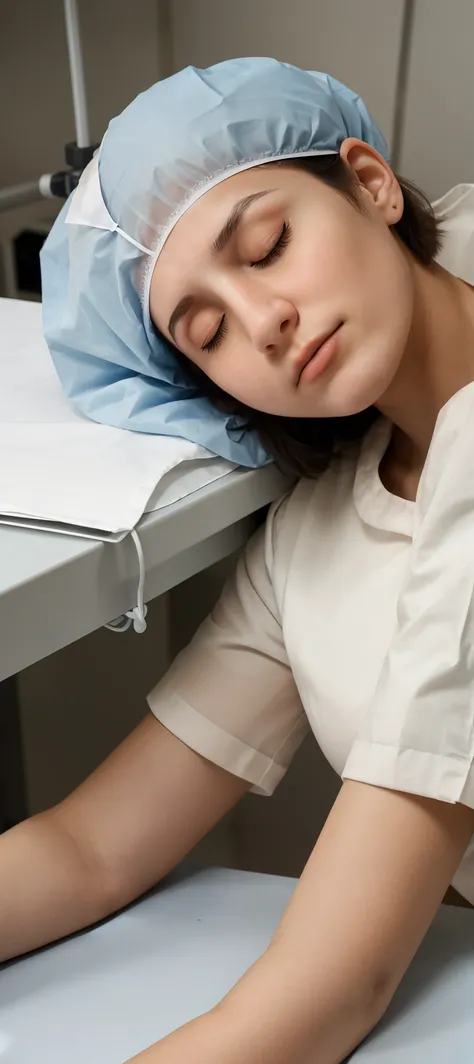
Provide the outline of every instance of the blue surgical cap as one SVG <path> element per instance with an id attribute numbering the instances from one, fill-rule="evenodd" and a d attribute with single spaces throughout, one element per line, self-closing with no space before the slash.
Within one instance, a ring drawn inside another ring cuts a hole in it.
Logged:
<path id="1" fill-rule="evenodd" d="M 368 143 L 388 160 L 387 144 L 359 96 L 329 75 L 300 69 L 270 58 L 241 58 L 220 63 L 205 70 L 189 67 L 143 91 L 110 125 L 99 148 L 53 226 L 41 252 L 44 332 L 59 378 L 72 403 L 91 420 L 131 430 L 184 437 L 232 461 L 255 468 L 269 460 L 255 432 L 245 429 L 239 419 L 219 411 L 204 397 L 179 363 L 172 345 L 154 329 L 149 312 L 149 287 L 154 265 L 170 231 L 186 210 L 211 188 L 231 175 L 260 164 L 312 155 L 337 153 L 343 140 L 351 135 Z"/>

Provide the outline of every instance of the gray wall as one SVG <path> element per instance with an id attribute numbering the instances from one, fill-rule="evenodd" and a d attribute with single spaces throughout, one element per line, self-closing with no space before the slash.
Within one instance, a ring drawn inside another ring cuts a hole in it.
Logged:
<path id="1" fill-rule="evenodd" d="M 417 181 L 432 199 L 441 195 L 456 184 L 462 182 L 474 182 L 474 120 L 473 116 L 474 84 L 473 44 L 474 40 L 474 3 L 470 0 L 415 0 L 412 44 L 408 69 L 406 107 L 401 146 L 400 171 Z"/>
<path id="2" fill-rule="evenodd" d="M 0 161 L 0 179 L 2 184 L 32 179 L 37 172 L 59 167 L 63 162 L 63 144 L 74 137 L 72 101 L 62 0 L 2 0 L 0 11 L 0 77 L 2 124 L 2 151 Z M 93 137 L 100 138 L 110 117 L 128 104 L 133 97 L 159 76 L 158 4 L 153 0 L 97 0 L 79 0 L 80 23 L 84 45 L 84 63 Z"/>
<path id="3" fill-rule="evenodd" d="M 115 633 L 102 629 L 23 671 L 19 678 L 19 686 L 29 810 L 34 813 L 57 802 L 88 775 L 147 713 L 146 694 L 163 674 L 169 663 L 168 634 L 168 597 L 164 596 L 150 604 L 147 618 L 148 626 L 146 633 L 140 636 Z M 72 601 L 68 608 L 75 609 Z"/>

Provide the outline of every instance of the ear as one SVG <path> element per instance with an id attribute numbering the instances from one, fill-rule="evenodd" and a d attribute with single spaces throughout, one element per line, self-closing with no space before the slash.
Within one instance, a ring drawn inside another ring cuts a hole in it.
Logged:
<path id="1" fill-rule="evenodd" d="M 387 225 L 392 225 L 399 221 L 403 214 L 404 204 L 402 190 L 390 166 L 382 156 L 371 146 L 356 138 L 345 138 L 340 148 L 340 156 L 352 169 L 359 184 L 359 193 L 362 201 L 372 213 L 374 208 L 385 221 Z"/>

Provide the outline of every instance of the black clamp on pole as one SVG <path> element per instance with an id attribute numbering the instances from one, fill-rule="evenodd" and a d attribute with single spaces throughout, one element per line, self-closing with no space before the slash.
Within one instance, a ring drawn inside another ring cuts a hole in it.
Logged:
<path id="1" fill-rule="evenodd" d="M 59 171 L 51 175 L 50 184 L 50 194 L 62 198 L 67 199 L 71 192 L 76 188 L 81 176 L 94 154 L 99 145 L 90 145 L 86 147 L 78 147 L 76 141 L 65 144 L 65 156 L 69 169 L 63 171 Z"/>

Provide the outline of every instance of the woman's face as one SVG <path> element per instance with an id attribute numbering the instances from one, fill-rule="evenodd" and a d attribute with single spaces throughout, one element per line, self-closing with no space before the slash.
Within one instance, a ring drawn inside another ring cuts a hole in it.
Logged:
<path id="1" fill-rule="evenodd" d="M 409 255 L 388 228 L 403 214 L 402 192 L 390 168 L 374 149 L 351 137 L 342 144 L 341 154 L 357 173 L 363 214 L 342 196 L 305 171 L 285 166 L 259 166 L 231 177 L 208 192 L 177 222 L 157 260 L 150 288 L 150 313 L 159 330 L 224 391 L 255 409 L 282 416 L 323 417 L 348 416 L 379 402 L 396 376 L 407 341 L 414 307 Z M 334 333 L 334 339 L 309 361 L 320 339 Z"/>

